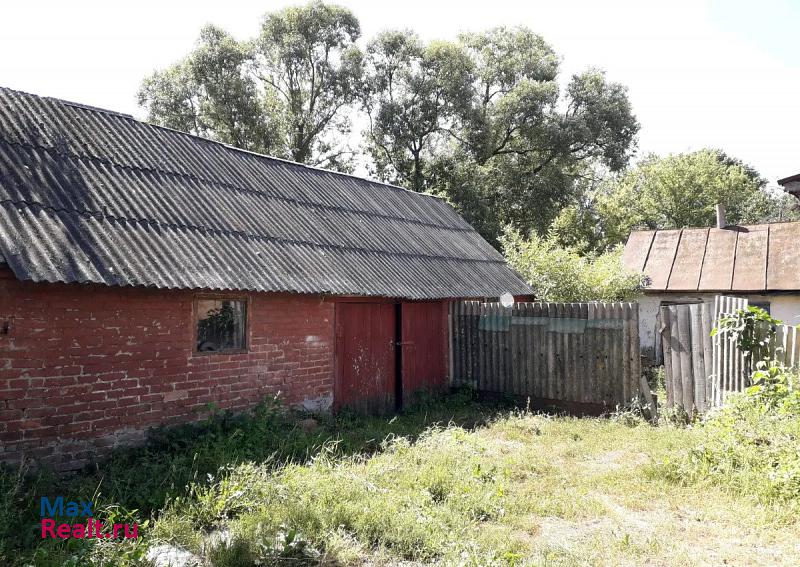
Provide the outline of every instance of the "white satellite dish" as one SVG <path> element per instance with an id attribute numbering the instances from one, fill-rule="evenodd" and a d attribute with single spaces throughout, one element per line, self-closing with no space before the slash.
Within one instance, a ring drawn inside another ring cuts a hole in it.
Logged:
<path id="1" fill-rule="evenodd" d="M 512 308 L 515 302 L 513 295 L 507 292 L 501 295 L 499 299 L 502 306 L 506 308 Z"/>

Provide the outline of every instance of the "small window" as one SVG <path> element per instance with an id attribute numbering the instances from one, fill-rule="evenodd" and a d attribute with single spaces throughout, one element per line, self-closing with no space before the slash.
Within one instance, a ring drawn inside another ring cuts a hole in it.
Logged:
<path id="1" fill-rule="evenodd" d="M 753 307 L 761 308 L 769 314 L 770 314 L 770 302 L 750 302 L 749 305 Z"/>
<path id="2" fill-rule="evenodd" d="M 246 299 L 237 299 L 210 298 L 196 300 L 197 316 L 196 351 L 201 352 L 241 351 L 246 349 Z"/>

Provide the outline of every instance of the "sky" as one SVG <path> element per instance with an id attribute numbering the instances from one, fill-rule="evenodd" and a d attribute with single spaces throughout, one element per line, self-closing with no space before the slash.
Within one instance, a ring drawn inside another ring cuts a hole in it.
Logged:
<path id="1" fill-rule="evenodd" d="M 800 0 L 725 1 L 721 0 L 656 2 L 648 1 L 510 1 L 360 0 L 335 0 L 351 9 L 360 18 L 364 39 L 388 28 L 411 28 L 427 39 L 453 39 L 461 31 L 473 31 L 498 26 L 525 25 L 544 37 L 562 57 L 563 78 L 591 67 L 605 70 L 609 79 L 626 85 L 641 128 L 637 154 L 683 152 L 708 147 L 720 148 L 756 167 L 771 182 L 800 172 Z M 299 2 L 220 0 L 110 2 L 37 0 L 4 4 L 0 32 L 0 85 L 45 96 L 56 97 L 144 117 L 135 97 L 143 77 L 180 59 L 191 50 L 204 23 L 214 23 L 241 39 L 256 35 L 264 13 Z"/>

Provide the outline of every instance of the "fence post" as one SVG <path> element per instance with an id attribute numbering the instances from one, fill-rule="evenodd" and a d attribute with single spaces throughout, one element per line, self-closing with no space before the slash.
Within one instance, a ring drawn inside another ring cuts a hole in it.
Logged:
<path id="1" fill-rule="evenodd" d="M 695 304 L 689 306 L 691 337 L 692 342 L 691 347 L 692 371 L 694 379 L 693 390 L 695 407 L 700 414 L 706 410 L 706 380 L 704 354 L 704 329 L 702 319 L 702 312 L 703 304 Z"/>

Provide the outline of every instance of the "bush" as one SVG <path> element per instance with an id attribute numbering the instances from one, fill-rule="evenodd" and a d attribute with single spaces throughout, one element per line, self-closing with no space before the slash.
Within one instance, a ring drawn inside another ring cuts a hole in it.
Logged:
<path id="1" fill-rule="evenodd" d="M 768 364 L 761 361 L 752 375 L 753 385 L 741 394 L 734 396 L 726 406 L 709 417 L 702 426 L 702 442 L 682 458 L 665 463 L 665 472 L 670 479 L 684 483 L 711 482 L 755 497 L 766 502 L 778 501 L 800 505 L 800 391 L 797 386 L 798 376 L 777 363 Z"/>
<path id="2" fill-rule="evenodd" d="M 574 249 L 561 247 L 551 238 L 543 238 L 533 233 L 526 240 L 518 231 L 507 227 L 500 239 L 507 262 L 522 275 L 542 300 L 559 302 L 598 301 L 617 301 L 629 299 L 638 294 L 644 282 L 641 275 L 629 272 L 622 267 L 622 247 L 597 255 L 581 256 Z"/>
<path id="3" fill-rule="evenodd" d="M 722 317 L 719 321 L 717 326 L 712 331 L 711 336 L 721 335 L 736 343 L 738 347 L 744 354 L 747 361 L 751 364 L 760 361 L 768 362 L 771 357 L 771 351 L 774 347 L 773 343 L 776 337 L 776 325 L 781 325 L 781 321 L 774 318 L 765 310 L 754 306 L 749 306 L 744 309 L 738 309 L 735 313 Z"/>

